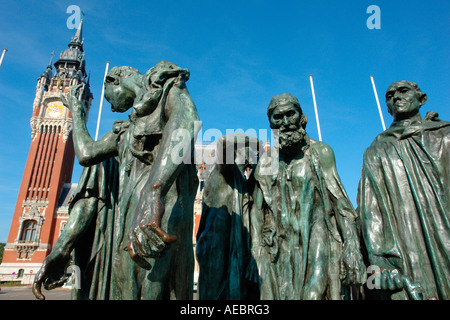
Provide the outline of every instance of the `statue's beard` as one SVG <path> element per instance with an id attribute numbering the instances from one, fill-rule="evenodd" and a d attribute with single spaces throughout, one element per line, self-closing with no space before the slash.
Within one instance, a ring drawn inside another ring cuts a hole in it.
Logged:
<path id="1" fill-rule="evenodd" d="M 295 126 L 291 126 L 287 128 L 282 127 L 279 131 L 279 142 L 280 152 L 287 155 L 297 155 L 300 151 L 304 152 L 309 144 L 309 140 L 306 132 L 304 128 Z"/>

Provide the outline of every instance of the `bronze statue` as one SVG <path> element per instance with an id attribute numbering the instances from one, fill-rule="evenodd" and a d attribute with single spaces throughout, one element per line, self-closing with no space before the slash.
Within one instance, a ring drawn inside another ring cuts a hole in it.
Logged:
<path id="1" fill-rule="evenodd" d="M 196 254 L 200 269 L 199 273 L 198 290 L 200 300 L 240 300 L 255 299 L 259 297 L 256 283 L 246 278 L 246 272 L 251 260 L 249 226 L 250 222 L 249 218 L 252 201 L 251 196 L 254 184 L 253 171 L 256 165 L 258 156 L 263 150 L 263 144 L 254 137 L 243 134 L 233 134 L 220 137 L 216 145 L 216 152 L 217 162 L 208 179 L 203 192 L 202 211 L 201 219 L 197 234 Z"/>
<path id="2" fill-rule="evenodd" d="M 370 265 L 376 266 L 380 271 L 380 288 L 367 289 L 367 297 L 377 299 L 450 299 L 450 195 L 449 191 L 450 177 L 449 165 L 450 161 L 450 122 L 441 121 L 436 113 L 428 112 L 423 120 L 419 108 L 426 103 L 427 97 L 414 82 L 399 81 L 391 84 L 388 88 L 385 96 L 388 109 L 394 120 L 389 129 L 378 135 L 369 147 L 365 150 L 363 166 L 358 195 L 358 203 L 362 226 L 362 231 Z"/>
<path id="3" fill-rule="evenodd" d="M 197 111 L 184 83 L 189 79 L 189 71 L 166 61 L 161 61 L 142 76 L 137 69 L 129 67 L 115 67 L 108 72 L 105 83 L 105 97 L 111 104 L 112 111 L 124 112 L 132 108 L 129 120 L 116 122 L 112 130 L 99 141 L 95 141 L 90 137 L 85 125 L 75 87 L 69 94 L 65 103 L 72 113 L 74 145 L 77 157 L 81 165 L 85 166 L 73 201 L 67 226 L 36 276 L 32 290 L 39 299 L 44 298 L 40 290 L 42 284 L 50 289 L 61 284 L 70 253 L 74 249 L 75 263 L 79 264 L 82 275 L 81 287 L 76 294 L 78 299 L 192 299 L 193 271 L 192 230 L 193 226 L 193 204 L 198 182 L 194 166 L 188 162 L 173 161 L 174 150 L 184 150 L 186 158 L 190 159 L 196 134 L 194 122 L 198 120 Z M 174 139 L 173 134 L 177 130 L 183 130 L 186 139 Z"/>
<path id="4" fill-rule="evenodd" d="M 275 299 L 280 300 L 341 299 L 341 284 L 362 285 L 367 277 L 360 250 L 359 237 L 356 224 L 357 215 L 348 198 L 337 172 L 333 150 L 326 144 L 310 139 L 305 130 L 307 119 L 301 108 L 298 99 L 287 93 L 271 98 L 268 110 L 270 126 L 278 137 L 279 143 L 266 152 L 259 160 L 255 173 L 256 184 L 251 215 L 251 227 L 252 253 L 259 269 L 261 298 L 271 300 Z"/>

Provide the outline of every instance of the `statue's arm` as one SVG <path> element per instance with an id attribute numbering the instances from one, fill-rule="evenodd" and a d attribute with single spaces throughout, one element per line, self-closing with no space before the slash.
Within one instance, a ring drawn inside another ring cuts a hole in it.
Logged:
<path id="1" fill-rule="evenodd" d="M 250 237 L 251 241 L 250 244 L 251 248 L 250 249 L 251 255 L 249 264 L 246 273 L 246 278 L 258 284 L 259 278 L 258 266 L 261 262 L 262 238 L 262 229 L 264 221 L 263 200 L 263 194 L 257 183 L 253 193 L 253 204 L 250 211 Z"/>
<path id="2" fill-rule="evenodd" d="M 91 198 L 81 199 L 76 202 L 72 208 L 64 230 L 58 238 L 50 254 L 45 259 L 40 269 L 36 274 L 32 289 L 35 297 L 43 301 L 45 298 L 41 291 L 42 284 L 48 290 L 61 286 L 67 279 L 65 272 L 71 257 L 71 253 L 77 243 L 84 234 L 97 211 L 97 205 L 98 199 L 92 196 Z"/>
<path id="3" fill-rule="evenodd" d="M 166 249 L 167 245 L 177 240 L 177 236 L 169 234 L 161 228 L 161 219 L 164 212 L 164 198 L 170 188 L 183 168 L 185 160 L 191 161 L 192 149 L 197 134 L 195 122 L 199 120 L 196 108 L 183 82 L 175 82 L 168 94 L 165 109 L 166 122 L 163 132 L 161 144 L 154 162 L 148 179 L 142 190 L 140 199 L 136 209 L 132 230 L 130 230 L 130 241 L 124 249 L 127 250 L 133 260 L 145 269 L 150 269 L 151 265 L 145 258 L 150 257 L 158 257 L 162 251 Z M 141 239 L 148 239 L 148 242 Z M 183 157 L 179 157 L 182 152 Z"/>
<path id="4" fill-rule="evenodd" d="M 327 144 L 323 144 L 317 149 L 319 150 L 320 166 L 326 182 L 326 189 L 329 194 L 329 198 L 334 210 L 336 213 L 335 218 L 344 239 L 344 241 L 357 241 L 359 245 L 359 238 L 356 224 L 357 214 L 350 201 L 344 188 L 337 171 L 335 158 L 333 150 Z"/>
<path id="5" fill-rule="evenodd" d="M 52 250 L 56 255 L 60 253 L 64 255 L 70 254 L 79 240 L 84 234 L 93 218 L 97 213 L 97 208 L 98 198 L 94 197 L 80 199 L 76 202 L 71 209 L 70 214 L 63 231 L 56 242 L 54 247 Z"/>
<path id="6" fill-rule="evenodd" d="M 191 98 L 187 89 L 183 82 L 173 86 L 170 90 L 168 94 L 165 111 L 165 115 L 167 120 L 163 132 L 162 141 L 147 184 L 147 190 L 151 190 L 159 196 L 164 196 L 167 192 L 181 170 L 183 166 L 183 161 L 187 160 L 190 161 L 194 143 L 199 127 L 196 131 L 195 124 L 199 119 L 195 105 Z M 184 159 L 180 158 L 180 149 L 183 153 Z"/>
<path id="7" fill-rule="evenodd" d="M 261 190 L 257 184 L 254 189 L 253 198 L 253 203 L 252 207 L 250 211 L 250 226 L 251 246 L 252 254 L 255 256 L 259 255 L 259 251 L 261 246 L 261 233 L 263 225 L 264 216 L 263 205 L 263 194 Z"/>
<path id="8" fill-rule="evenodd" d="M 118 154 L 117 139 L 117 135 L 112 131 L 108 132 L 101 140 L 95 141 L 90 136 L 86 126 L 86 123 L 83 117 L 83 109 L 81 103 L 77 97 L 78 95 L 77 91 L 81 86 L 77 86 L 72 88 L 71 88 L 67 96 L 67 99 L 62 96 L 62 103 L 71 111 L 73 123 L 72 131 L 75 153 L 79 162 L 83 166 L 91 166 L 101 162 Z"/>
<path id="9" fill-rule="evenodd" d="M 324 176 L 326 183 L 326 191 L 330 200 L 338 228 L 343 237 L 344 243 L 342 262 L 346 271 L 342 277 L 345 277 L 344 282 L 350 284 L 363 284 L 366 279 L 365 265 L 362 258 L 359 231 L 358 232 L 357 221 L 358 216 L 348 197 L 337 171 L 335 158 L 333 150 L 327 144 L 321 144 L 319 148 L 320 167 Z"/>

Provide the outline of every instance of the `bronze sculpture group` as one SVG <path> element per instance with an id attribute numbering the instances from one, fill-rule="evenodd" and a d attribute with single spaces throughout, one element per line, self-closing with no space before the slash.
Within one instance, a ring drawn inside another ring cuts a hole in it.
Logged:
<path id="1" fill-rule="evenodd" d="M 203 209 L 197 236 L 196 254 L 200 269 L 198 284 L 199 299 L 339 300 L 347 298 L 356 287 L 366 299 L 450 299 L 450 194 L 449 189 L 450 123 L 439 119 L 436 113 L 429 112 L 422 120 L 419 109 L 427 100 L 415 82 L 399 81 L 390 85 L 386 93 L 387 108 L 394 120 L 390 128 L 380 134 L 365 152 L 356 210 L 352 205 L 338 175 L 333 151 L 327 144 L 310 138 L 306 132 L 307 119 L 297 98 L 285 93 L 272 98 L 267 109 L 268 120 L 278 142 L 267 151 L 257 138 L 243 134 L 222 136 L 217 143 L 218 160 L 210 175 L 203 194 Z M 194 260 L 192 236 L 194 200 L 198 184 L 195 165 L 191 161 L 197 130 L 194 123 L 200 119 L 185 84 L 189 77 L 189 71 L 167 61 L 161 61 L 143 75 L 132 67 L 115 67 L 108 73 L 105 83 L 105 96 L 115 113 L 131 110 L 128 121 L 118 121 L 100 141 L 94 141 L 88 134 L 75 88 L 62 100 L 73 116 L 73 140 L 78 161 L 85 167 L 70 207 L 70 215 L 66 227 L 36 276 L 32 291 L 38 299 L 45 299 L 40 288 L 53 289 L 67 281 L 66 270 L 71 262 L 81 269 L 81 286 L 73 290 L 74 299 L 192 299 Z M 366 288 L 368 266 L 376 266 L 379 283 L 377 288 Z M 183 162 L 174 161 L 173 154 L 184 151 Z M 182 139 L 172 133 L 182 129 Z"/>

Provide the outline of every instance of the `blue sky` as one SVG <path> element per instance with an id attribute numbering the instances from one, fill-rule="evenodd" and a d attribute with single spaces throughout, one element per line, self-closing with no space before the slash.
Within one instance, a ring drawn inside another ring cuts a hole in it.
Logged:
<path id="1" fill-rule="evenodd" d="M 356 206 L 356 193 L 361 171 L 363 153 L 382 128 L 369 76 L 374 75 L 386 125 L 393 122 L 385 107 L 384 94 L 388 84 L 398 80 L 415 81 L 428 96 L 428 103 L 421 108 L 422 115 L 431 110 L 438 112 L 442 120 L 450 120 L 449 101 L 449 58 L 450 4 L 447 0 L 411 1 L 360 0 L 346 1 L 266 1 L 262 0 L 147 1 L 20 1 L 2 0 L 0 16 L 0 49 L 8 48 L 0 73 L 0 227 L 0 242 L 6 242 L 30 144 L 30 120 L 37 79 L 47 67 L 53 49 L 58 57 L 76 32 L 67 28 L 66 22 L 70 15 L 66 11 L 69 5 L 78 5 L 85 14 L 83 35 L 87 71 L 91 73 L 91 87 L 94 97 L 87 127 L 94 137 L 98 113 L 101 90 L 106 61 L 113 66 L 128 65 L 138 68 L 142 73 L 161 60 L 168 60 L 191 70 L 191 77 L 187 84 L 203 124 L 203 134 L 209 129 L 217 129 L 225 134 L 227 129 L 269 129 L 266 110 L 271 97 L 286 91 L 296 96 L 309 119 L 307 130 L 312 139 L 318 139 L 309 75 L 313 75 L 323 141 L 329 144 L 335 152 L 338 171 L 352 203 Z M 105 100 L 101 122 L 100 136 L 110 130 L 114 121 L 125 117 L 111 112 Z M 381 10 L 381 29 L 368 29 L 366 23 L 370 15 L 366 11 L 369 5 L 377 5 Z M 82 167 L 76 164 L 72 180 L 77 183 Z"/>

